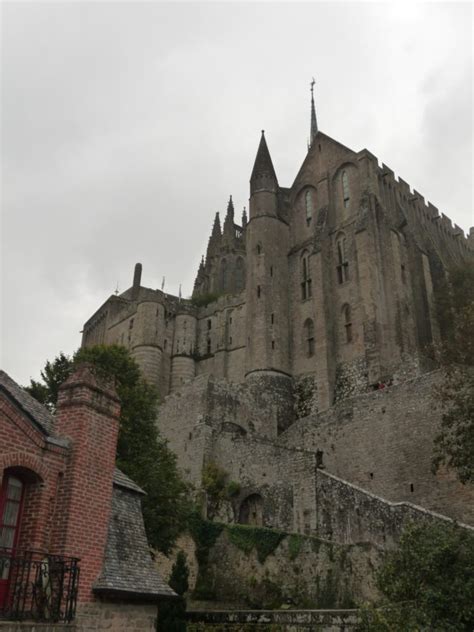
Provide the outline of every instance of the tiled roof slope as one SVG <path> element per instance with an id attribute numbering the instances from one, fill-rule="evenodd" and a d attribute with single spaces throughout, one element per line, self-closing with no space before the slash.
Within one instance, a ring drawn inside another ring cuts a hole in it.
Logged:
<path id="1" fill-rule="evenodd" d="M 112 500 L 112 511 L 109 528 L 105 559 L 101 576 L 94 586 L 94 592 L 111 593 L 154 601 L 177 596 L 160 576 L 155 568 L 151 558 L 145 532 L 141 510 L 140 495 L 133 491 L 115 485 Z"/>
<path id="2" fill-rule="evenodd" d="M 50 412 L 41 404 L 31 396 L 21 387 L 4 371 L 0 369 L 0 390 L 4 391 L 13 398 L 19 407 L 27 414 L 44 434 L 49 435 L 54 435 L 54 418 Z"/>
<path id="3" fill-rule="evenodd" d="M 131 479 L 120 470 L 117 468 L 115 468 L 113 480 L 113 484 L 116 486 L 126 488 L 124 489 L 129 489 L 145 496 L 145 492 Z"/>

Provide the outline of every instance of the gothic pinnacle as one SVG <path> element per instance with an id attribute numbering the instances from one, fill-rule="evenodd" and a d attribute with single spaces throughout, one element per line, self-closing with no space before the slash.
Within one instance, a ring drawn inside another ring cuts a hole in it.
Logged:
<path id="1" fill-rule="evenodd" d="M 212 231 L 212 236 L 221 236 L 221 229 L 219 212 L 216 212 L 215 218 Z"/>
<path id="2" fill-rule="evenodd" d="M 234 217 L 234 207 L 232 197 L 232 195 L 230 195 L 230 196 L 227 208 L 227 212 L 226 221 L 228 217 L 230 219 L 231 219 L 233 223 Z"/>

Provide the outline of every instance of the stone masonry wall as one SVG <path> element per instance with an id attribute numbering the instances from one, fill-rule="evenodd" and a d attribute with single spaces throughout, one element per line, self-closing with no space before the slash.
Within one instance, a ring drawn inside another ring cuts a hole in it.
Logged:
<path id="1" fill-rule="evenodd" d="M 316 477 L 316 531 L 320 537 L 340 543 L 370 543 L 385 549 L 394 548 L 404 528 L 411 522 L 431 522 L 435 521 L 447 524 L 452 521 L 446 517 L 410 503 L 392 503 L 365 491 L 322 470 L 318 470 Z M 474 527 L 463 526 L 474 533 Z"/>
<path id="2" fill-rule="evenodd" d="M 98 601 L 98 600 L 78 608 L 76 626 L 76 632 L 154 632 L 156 628 L 156 620 L 158 612 L 156 604 L 124 603 L 117 601 L 112 602 Z"/>
<path id="3" fill-rule="evenodd" d="M 343 401 L 324 413 L 300 419 L 278 438 L 278 442 L 287 447 L 297 447 L 312 451 L 321 450 L 324 467 L 329 472 L 385 499 L 396 502 L 406 501 L 470 524 L 474 524 L 474 486 L 460 484 L 453 472 L 444 470 L 433 476 L 431 470 L 433 440 L 439 428 L 441 413 L 436 404 L 435 394 L 437 385 L 442 378 L 440 372 L 433 372 L 399 384 Z"/>

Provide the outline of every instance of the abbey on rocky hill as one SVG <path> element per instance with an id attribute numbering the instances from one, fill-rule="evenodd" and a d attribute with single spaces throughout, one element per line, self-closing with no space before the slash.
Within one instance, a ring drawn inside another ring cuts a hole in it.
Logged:
<path id="1" fill-rule="evenodd" d="M 207 508 L 226 521 L 258 523 L 291 531 L 315 533 L 346 542 L 366 540 L 383 542 L 401 526 L 403 507 L 390 504 L 408 502 L 474 524 L 474 490 L 458 483 L 453 473 L 431 474 L 432 440 L 438 429 L 439 412 L 433 411 L 433 389 L 440 378 L 427 357 L 426 348 L 440 338 L 434 297 L 449 265 L 474 256 L 474 232 L 469 237 L 387 167 L 366 149 L 355 152 L 318 130 L 312 96 L 309 151 L 290 188 L 280 187 L 263 131 L 250 179 L 249 216 L 244 209 L 241 225 L 236 223 L 231 197 L 222 228 L 218 214 L 196 279 L 192 299 L 183 299 L 141 286 L 141 264 L 137 264 L 132 288 L 117 296 L 112 295 L 84 325 L 83 345 L 116 343 L 128 347 L 149 381 L 158 386 L 163 399 L 158 422 L 188 479 L 199 487 L 203 468 L 210 461 L 220 465 L 241 487 L 224 508 Z"/>

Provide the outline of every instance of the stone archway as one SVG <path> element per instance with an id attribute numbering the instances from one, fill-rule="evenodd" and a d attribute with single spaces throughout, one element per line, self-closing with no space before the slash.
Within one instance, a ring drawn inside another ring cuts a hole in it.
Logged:
<path id="1" fill-rule="evenodd" d="M 238 523 L 245 524 L 257 526 L 263 526 L 263 497 L 255 493 L 246 497 L 242 502 L 240 506 Z"/>

